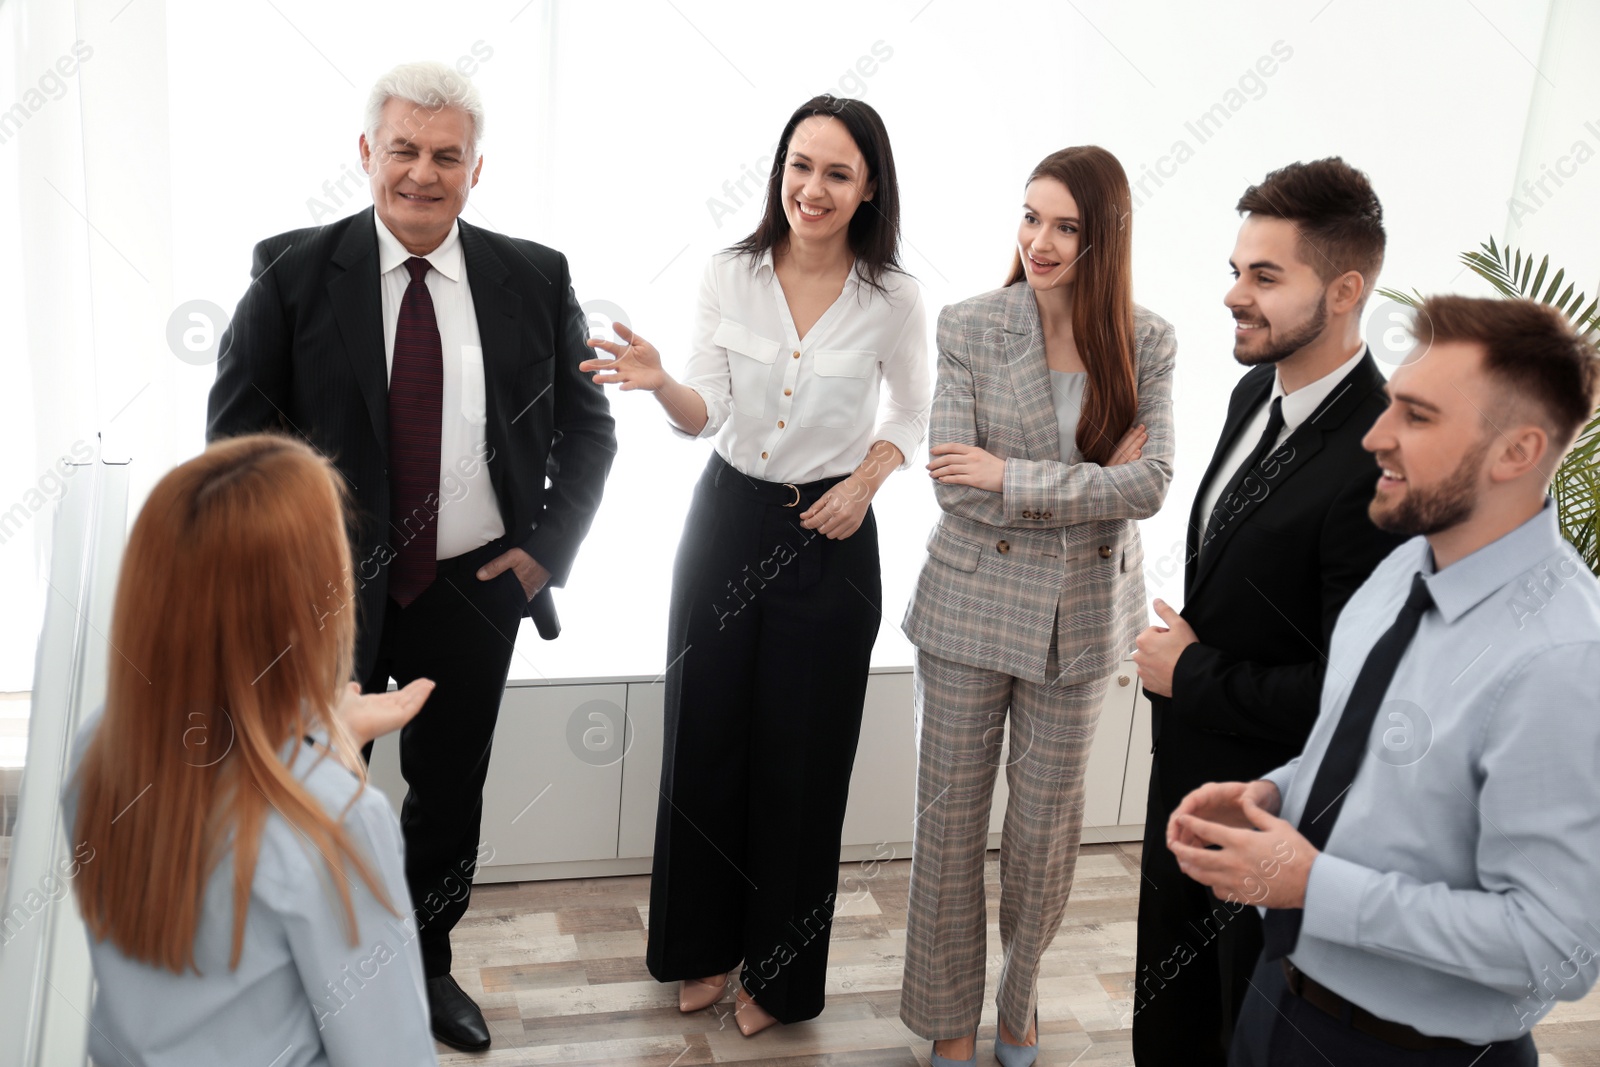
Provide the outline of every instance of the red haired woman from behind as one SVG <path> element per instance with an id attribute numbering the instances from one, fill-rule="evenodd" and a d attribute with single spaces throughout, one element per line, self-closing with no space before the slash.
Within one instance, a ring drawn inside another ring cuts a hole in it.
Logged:
<path id="1" fill-rule="evenodd" d="M 396 818 L 382 794 L 367 787 L 358 745 L 414 716 L 433 685 L 422 679 L 400 693 L 360 698 L 350 686 L 355 602 L 341 486 L 332 466 L 301 442 L 258 434 L 221 441 L 160 479 L 128 537 L 117 589 L 105 705 L 79 730 L 63 804 L 82 865 L 75 882 L 97 980 L 89 1053 L 100 1064 L 436 1064 Z"/>

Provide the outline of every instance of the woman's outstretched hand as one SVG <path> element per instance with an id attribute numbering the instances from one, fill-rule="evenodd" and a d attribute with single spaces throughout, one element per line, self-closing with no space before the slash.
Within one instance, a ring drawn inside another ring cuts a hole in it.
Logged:
<path id="1" fill-rule="evenodd" d="M 420 678 L 394 692 L 362 694 L 359 683 L 349 682 L 341 693 L 335 712 L 358 747 L 401 728 L 419 712 L 436 686 L 431 679 Z"/>
<path id="2" fill-rule="evenodd" d="M 612 328 L 625 341 L 626 345 L 595 338 L 589 339 L 586 343 L 593 349 L 599 349 L 611 354 L 614 359 L 594 358 L 579 363 L 579 370 L 593 373 L 596 384 L 620 384 L 622 391 L 641 389 L 654 393 L 670 381 L 662 366 L 660 354 L 654 346 L 622 323 L 613 323 Z"/>
<path id="3" fill-rule="evenodd" d="M 1148 440 L 1147 428 L 1143 425 L 1137 425 L 1130 428 L 1119 441 L 1112 455 L 1104 465 L 1108 467 L 1132 462 L 1141 458 L 1143 446 Z"/>

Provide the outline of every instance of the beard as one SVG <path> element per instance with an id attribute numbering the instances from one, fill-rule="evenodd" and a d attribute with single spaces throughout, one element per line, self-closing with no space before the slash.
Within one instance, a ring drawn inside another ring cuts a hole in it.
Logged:
<path id="1" fill-rule="evenodd" d="M 1266 364 L 1275 364 L 1290 356 L 1315 340 L 1323 331 L 1327 322 L 1327 296 L 1325 291 L 1319 300 L 1318 306 L 1306 322 L 1286 330 L 1281 338 L 1258 353 L 1241 352 L 1240 346 L 1236 343 L 1234 353 L 1237 362 L 1245 366 L 1254 366 Z"/>
<path id="2" fill-rule="evenodd" d="M 1369 516 L 1379 529 L 1406 537 L 1434 534 L 1461 524 L 1472 516 L 1476 505 L 1476 488 L 1481 464 L 1493 440 L 1492 432 L 1486 434 L 1448 477 L 1429 490 L 1408 487 L 1398 504 L 1384 508 L 1377 494 L 1369 505 Z"/>

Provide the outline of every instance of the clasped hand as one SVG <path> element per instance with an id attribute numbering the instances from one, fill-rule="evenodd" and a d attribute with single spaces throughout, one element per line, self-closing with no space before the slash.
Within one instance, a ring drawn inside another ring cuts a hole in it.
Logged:
<path id="1" fill-rule="evenodd" d="M 1187 795 L 1169 818 L 1166 841 L 1184 874 L 1211 888 L 1219 899 L 1272 908 L 1288 909 L 1303 908 L 1311 866 L 1319 852 L 1292 824 L 1276 816 L 1282 805 L 1278 787 L 1270 781 L 1206 783 Z"/>

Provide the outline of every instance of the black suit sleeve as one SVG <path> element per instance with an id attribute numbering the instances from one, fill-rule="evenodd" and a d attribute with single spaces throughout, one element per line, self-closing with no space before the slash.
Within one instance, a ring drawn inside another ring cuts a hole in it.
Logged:
<path id="1" fill-rule="evenodd" d="M 549 486 L 537 528 L 521 547 L 551 573 L 551 585 L 563 586 L 599 506 L 606 479 L 617 449 L 614 422 L 604 390 L 577 366 L 592 354 L 585 342 L 588 337 L 587 320 L 575 297 L 565 256 L 560 256 L 557 291 L 565 293 L 556 326 L 552 443 L 546 470 Z"/>
<path id="2" fill-rule="evenodd" d="M 1321 605 L 1322 631 L 1314 659 L 1280 666 L 1259 664 L 1205 645 L 1203 634 L 1179 656 L 1173 673 L 1171 714 L 1197 727 L 1299 747 L 1318 715 L 1328 647 L 1335 624 L 1345 604 L 1376 567 L 1403 540 L 1376 528 L 1367 514 L 1378 472 L 1374 467 L 1351 479 L 1327 512 L 1317 547 L 1321 568 Z M 1256 599 L 1240 608 L 1274 614 L 1285 627 L 1292 625 L 1274 606 L 1247 592 Z M 1302 634 L 1309 644 L 1314 635 Z"/>
<path id="3" fill-rule="evenodd" d="M 291 367 L 290 336 L 273 265 L 288 249 L 275 249 L 271 240 L 255 245 L 251 270 L 252 282 L 241 298 L 220 343 L 217 376 L 208 395 L 206 441 L 269 430 L 290 430 L 283 412 L 288 408 Z"/>

